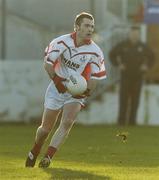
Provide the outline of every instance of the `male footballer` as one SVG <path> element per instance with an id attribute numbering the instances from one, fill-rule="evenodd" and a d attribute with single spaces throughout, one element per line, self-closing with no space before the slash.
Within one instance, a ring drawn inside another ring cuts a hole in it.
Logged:
<path id="1" fill-rule="evenodd" d="M 25 165 L 27 167 L 34 167 L 36 160 L 45 141 L 48 135 L 55 125 L 55 124 L 61 111 L 62 115 L 59 126 L 55 132 L 53 136 L 46 152 L 39 164 L 39 168 L 46 168 L 50 165 L 52 158 L 68 135 L 75 121 L 75 119 L 81 108 L 84 104 L 85 99 L 92 93 L 96 86 L 98 81 L 102 79 L 106 78 L 106 74 L 103 54 L 100 48 L 91 39 L 94 29 L 94 19 L 92 15 L 86 12 L 82 12 L 76 16 L 74 23 L 74 32 L 69 34 L 63 35 L 51 41 L 45 51 L 44 63 L 44 67 L 49 76 L 51 81 L 46 91 L 45 97 L 44 110 L 42 118 L 42 124 L 38 127 L 35 138 L 35 142 L 27 157 Z M 78 96 L 72 96 L 67 90 L 66 86 L 66 81 L 72 73 L 80 73 L 87 81 L 87 90 L 82 94 Z"/>

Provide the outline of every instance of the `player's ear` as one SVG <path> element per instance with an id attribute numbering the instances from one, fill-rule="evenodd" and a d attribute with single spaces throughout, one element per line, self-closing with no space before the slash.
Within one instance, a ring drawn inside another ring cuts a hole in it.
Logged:
<path id="1" fill-rule="evenodd" d="M 80 26 L 76 24 L 74 27 L 74 30 L 77 31 L 78 31 L 80 27 L 78 27 Z"/>

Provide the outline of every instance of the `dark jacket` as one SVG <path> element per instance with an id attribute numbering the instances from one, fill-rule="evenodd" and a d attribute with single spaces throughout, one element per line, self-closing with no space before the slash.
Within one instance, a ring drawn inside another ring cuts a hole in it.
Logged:
<path id="1" fill-rule="evenodd" d="M 122 63 L 126 68 L 125 70 L 121 72 L 121 77 L 126 77 L 130 79 L 133 79 L 142 78 L 143 71 L 142 73 L 141 69 L 141 66 L 144 64 L 148 66 L 148 68 L 152 67 L 152 66 L 154 63 L 154 55 L 150 48 L 145 44 L 141 42 L 137 42 L 136 44 L 132 44 L 129 40 L 126 40 L 121 42 L 111 49 L 113 50 L 110 51 L 109 58 L 113 65 L 117 66 L 119 65 L 117 59 L 118 58 L 120 58 L 120 60 Z"/>

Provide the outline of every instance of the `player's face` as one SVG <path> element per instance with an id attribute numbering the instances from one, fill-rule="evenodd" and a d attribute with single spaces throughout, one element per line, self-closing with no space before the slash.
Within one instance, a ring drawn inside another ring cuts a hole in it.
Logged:
<path id="1" fill-rule="evenodd" d="M 94 21 L 87 18 L 84 18 L 79 27 L 78 25 L 76 29 L 77 29 L 78 36 L 83 39 L 90 39 L 91 38 L 94 31 Z"/>

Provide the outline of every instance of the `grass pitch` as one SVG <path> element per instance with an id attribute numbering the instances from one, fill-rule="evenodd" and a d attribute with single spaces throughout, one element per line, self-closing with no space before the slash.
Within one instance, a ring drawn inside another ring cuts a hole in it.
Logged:
<path id="1" fill-rule="evenodd" d="M 120 128 L 116 126 L 83 126 L 75 125 L 72 130 L 66 142 L 57 153 L 49 169 L 39 169 L 36 164 L 35 168 L 25 168 L 24 165 L 26 156 L 32 145 L 37 125 L 0 124 L 0 180 L 9 180 L 13 179 L 18 180 L 28 180 L 26 179 L 41 180 L 61 179 L 68 180 L 84 179 L 91 180 L 130 180 L 155 180 L 159 179 L 159 127 L 130 127 Z M 115 136 L 121 132 L 128 132 L 127 142 L 122 142 L 122 136 Z M 47 147 L 46 146 L 42 150 L 42 155 Z M 37 163 L 39 162 L 40 156 L 37 161 Z"/>

